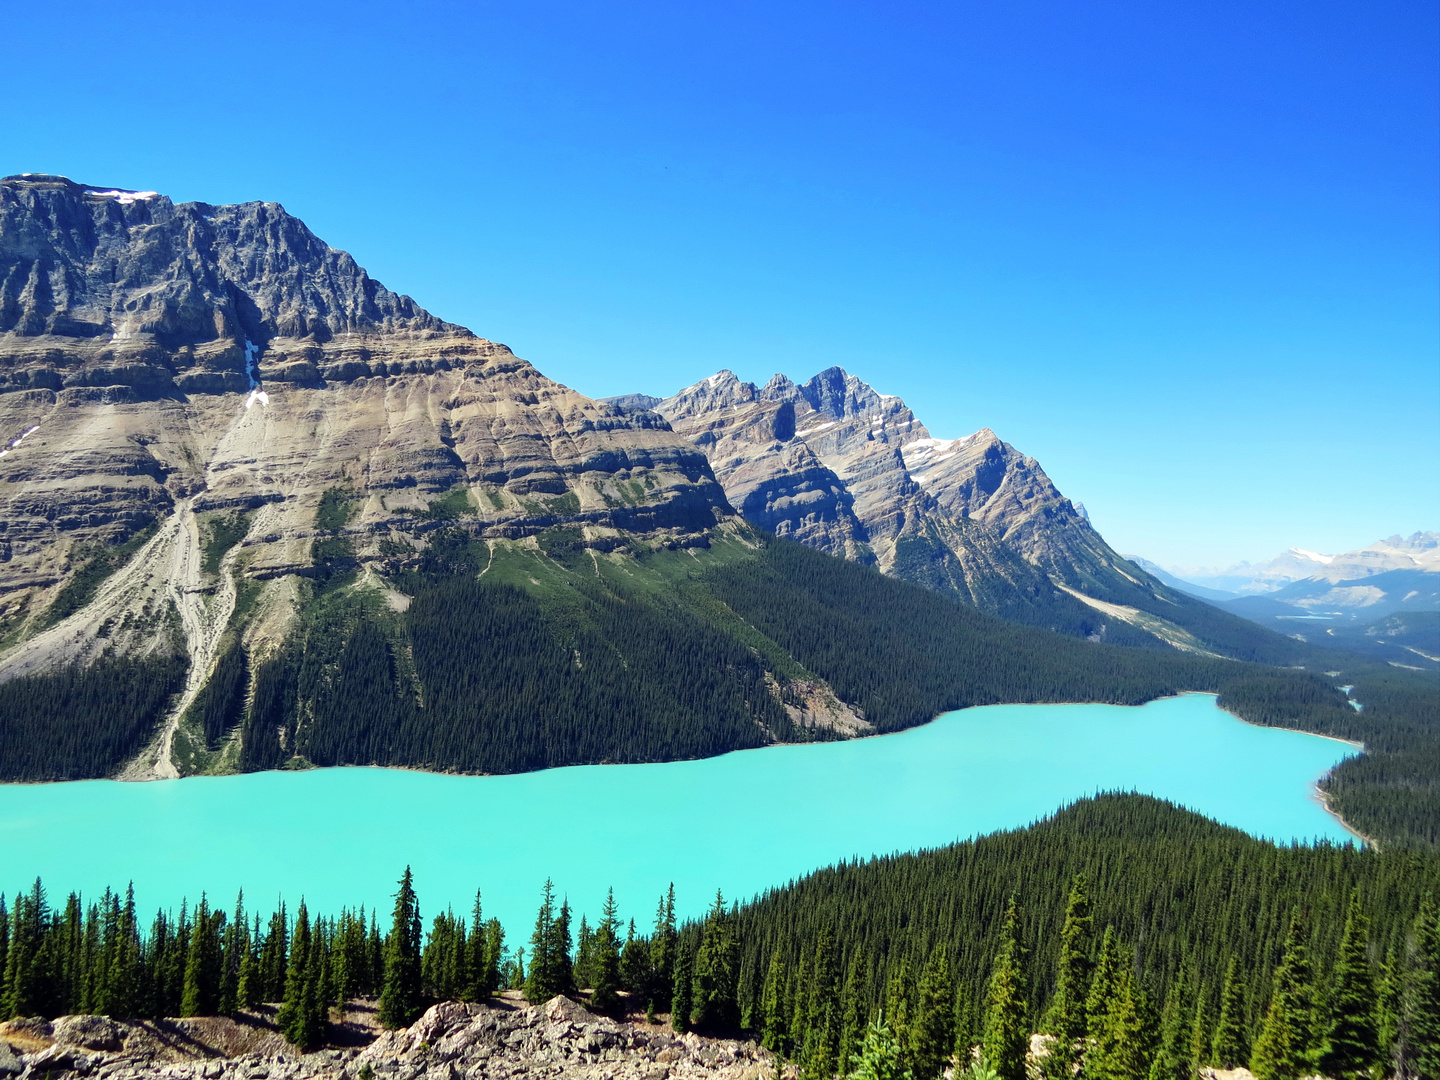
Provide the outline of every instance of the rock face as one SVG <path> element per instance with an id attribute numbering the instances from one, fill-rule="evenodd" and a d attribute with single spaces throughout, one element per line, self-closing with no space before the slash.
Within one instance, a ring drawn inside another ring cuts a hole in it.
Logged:
<path id="1" fill-rule="evenodd" d="M 437 318 L 371 279 L 350 255 L 329 247 L 277 204 L 175 204 L 162 195 L 82 186 L 60 177 L 27 175 L 0 180 L 0 636 L 38 614 L 94 551 L 155 525 L 161 534 L 145 548 L 150 578 L 193 560 L 197 513 L 253 510 L 244 544 L 246 574 L 257 579 L 309 572 L 316 511 L 325 490 L 340 489 L 354 510 L 347 526 L 362 557 L 389 530 L 420 536 L 434 524 L 436 498 L 483 536 L 519 538 L 562 525 L 611 547 L 639 535 L 672 545 L 692 543 L 732 513 L 703 456 L 652 413 L 627 414 L 549 380 L 507 348 Z M 0 678 L 57 656 L 50 645 L 0 660 Z"/>
<path id="2" fill-rule="evenodd" d="M 960 440 L 936 441 L 901 399 L 883 394 L 839 368 L 827 369 L 801 385 L 779 374 L 761 388 L 723 371 L 650 407 L 706 454 L 732 505 L 751 521 L 774 532 L 848 558 L 874 562 L 883 571 L 963 596 L 967 601 L 1010 614 L 1030 602 L 1056 603 L 1053 579 L 1080 589 L 1093 577 L 1129 576 L 1082 512 L 1056 489 L 1039 465 L 986 429 Z"/>
<path id="3" fill-rule="evenodd" d="M 569 999 L 557 998 L 542 1006 L 440 1004 L 431 1008 L 411 1028 L 385 1034 L 361 1051 L 342 1047 L 300 1055 L 271 1031 L 219 1018 L 129 1023 L 98 1017 L 63 1017 L 50 1024 L 32 1021 L 28 1030 L 0 1030 L 0 1076 L 104 1076 L 120 1080 L 139 1080 L 158 1076 L 199 1080 L 357 1080 L 360 1076 L 419 1080 L 550 1075 L 608 1080 L 682 1080 L 755 1080 L 775 1074 L 769 1054 L 751 1043 L 677 1035 L 663 1028 L 622 1023 L 595 1015 Z M 7 1038 L 14 1041 L 17 1052 L 7 1052 Z"/>

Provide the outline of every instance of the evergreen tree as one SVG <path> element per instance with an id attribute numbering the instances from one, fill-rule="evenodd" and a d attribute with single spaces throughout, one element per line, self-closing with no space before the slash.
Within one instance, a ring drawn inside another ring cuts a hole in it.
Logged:
<path id="1" fill-rule="evenodd" d="M 803 1080 L 828 1080 L 835 1075 L 838 1066 L 840 1029 L 840 1011 L 838 975 L 835 969 L 834 948 L 828 931 L 823 931 L 817 939 L 810 967 L 811 983 L 806 998 L 806 1037 L 801 1060 L 801 1073 Z"/>
<path id="2" fill-rule="evenodd" d="M 955 996 L 948 954 L 944 947 L 936 946 L 920 978 L 915 1012 L 910 1034 L 910 1059 L 916 1080 L 938 1080 L 949 1061 L 955 1044 L 955 1028 L 954 1024 Z"/>
<path id="3" fill-rule="evenodd" d="M 1296 1080 L 1307 1073 L 1312 1064 L 1314 1004 L 1312 978 L 1304 927 L 1300 913 L 1297 908 L 1292 914 L 1281 961 L 1273 977 L 1271 999 L 1252 1053 L 1250 1069 L 1260 1080 Z"/>
<path id="4" fill-rule="evenodd" d="M 620 978 L 620 957 L 618 941 L 618 915 L 612 887 L 608 892 L 602 912 L 602 918 L 595 931 L 593 945 L 593 975 L 591 1004 L 601 1012 L 609 1012 L 615 1009 L 619 1002 L 617 994 Z"/>
<path id="5" fill-rule="evenodd" d="M 529 967 L 524 984 L 525 999 L 532 1004 L 538 1004 L 549 1000 L 561 991 L 557 959 L 554 954 L 556 939 L 553 882 L 547 878 L 542 891 L 542 899 L 530 943 Z"/>
<path id="6" fill-rule="evenodd" d="M 678 1032 L 683 1032 L 689 1029 L 692 1010 L 692 961 L 688 946 L 683 938 L 678 941 L 674 965 L 674 971 L 671 995 L 671 1027 Z"/>
<path id="7" fill-rule="evenodd" d="M 842 990 L 841 1000 L 842 1016 L 839 1067 L 840 1074 L 845 1075 L 851 1071 L 858 1050 L 858 1046 L 867 1026 L 867 987 L 864 980 L 864 965 L 858 948 L 852 955 Z"/>
<path id="8" fill-rule="evenodd" d="M 1420 1076 L 1428 1080 L 1440 1077 L 1440 913 L 1428 898 L 1415 920 L 1411 937 L 1412 952 L 1407 974 L 1404 996 L 1406 1055 Z"/>
<path id="9" fill-rule="evenodd" d="M 677 929 L 675 919 L 674 885 L 671 883 L 666 894 L 662 896 L 657 909 L 653 933 L 650 942 L 650 961 L 652 985 L 648 992 L 653 1006 L 659 1012 L 669 1011 L 673 984 Z"/>
<path id="10" fill-rule="evenodd" d="M 718 890 L 715 900 L 706 917 L 694 963 L 692 998 L 693 1023 L 708 1030 L 727 1032 L 739 1027 L 739 946 L 721 894 Z"/>
<path id="11" fill-rule="evenodd" d="M 1051 1036 L 1048 1053 L 1042 1061 L 1042 1073 L 1050 1080 L 1071 1080 L 1080 1055 L 1086 1031 L 1085 1001 L 1091 978 L 1090 956 L 1093 932 L 1087 879 L 1078 874 L 1071 883 L 1060 941 L 1060 950 L 1054 994 L 1040 1029 Z"/>
<path id="12" fill-rule="evenodd" d="M 987 996 L 982 1053 L 1001 1080 L 1026 1080 L 1026 1057 L 1029 1047 L 1029 1027 L 1027 1021 L 1028 990 L 1024 973 L 1024 951 L 1019 939 L 1019 916 L 1016 900 L 1012 897 L 1007 907 L 1002 928 L 1000 947 L 994 963 Z"/>
<path id="13" fill-rule="evenodd" d="M 302 899 L 298 907 L 290 945 L 283 1004 L 276 1015 L 276 1024 L 283 1036 L 292 1044 L 302 1049 L 310 1049 L 318 1041 L 320 1034 L 314 999 L 314 981 L 312 932 L 305 903 Z"/>
<path id="14" fill-rule="evenodd" d="M 763 986 L 761 1008 L 761 1045 L 775 1054 L 784 1054 L 788 1048 L 788 1019 L 789 1005 L 786 993 L 787 969 L 779 950 L 772 951 L 769 966 Z"/>
<path id="15" fill-rule="evenodd" d="M 187 951 L 180 1013 L 183 1017 L 213 1015 L 219 1011 L 222 955 L 219 928 L 224 919 L 222 911 L 211 914 L 204 893 L 197 907 Z"/>
<path id="16" fill-rule="evenodd" d="M 421 922 L 411 869 L 407 866 L 400 881 L 395 900 L 391 930 L 384 943 L 383 964 L 383 979 L 376 1019 L 385 1027 L 393 1029 L 408 1026 L 419 1016 L 421 1009 Z"/>
<path id="17" fill-rule="evenodd" d="M 1220 1011 L 1210 1055 L 1210 1063 L 1220 1068 L 1233 1069 L 1248 1059 L 1243 988 L 1239 978 L 1237 959 L 1232 955 L 1228 961 L 1221 993 Z"/>
<path id="18" fill-rule="evenodd" d="M 1366 1076 L 1381 1060 L 1376 1014 L 1376 991 L 1368 961 L 1368 922 L 1360 906 L 1358 892 L 1352 892 L 1337 959 L 1332 970 L 1326 1002 L 1328 1016 L 1319 1056 L 1319 1068 L 1324 1075 L 1341 1080 Z"/>
<path id="19" fill-rule="evenodd" d="M 242 960 L 249 952 L 249 929 L 243 902 L 243 889 L 238 894 L 233 915 L 226 927 L 223 941 L 219 991 L 218 1012 L 228 1015 L 235 1013 L 240 1007 L 239 983 Z"/>
<path id="20" fill-rule="evenodd" d="M 1152 1063 L 1148 1050 L 1150 1043 L 1145 1021 L 1145 1003 L 1134 978 L 1133 961 L 1126 950 L 1120 949 L 1116 973 L 1116 991 L 1100 1018 L 1097 1037 L 1083 1058 L 1085 1080 L 1147 1080 Z M 1092 1031 L 1095 1026 L 1092 1013 Z"/>
<path id="21" fill-rule="evenodd" d="M 552 926 L 552 939 L 550 950 L 556 988 L 556 993 L 567 995 L 573 993 L 575 988 L 572 956 L 571 919 L 571 910 L 565 897 Z"/>
<path id="22" fill-rule="evenodd" d="M 1194 1013 L 1191 1024 L 1186 1059 L 1188 1074 L 1186 1080 L 1198 1074 L 1199 1069 L 1207 1064 L 1213 1037 L 1214 1029 L 1210 1012 L 1208 988 L 1202 987 L 1197 995 Z"/>
<path id="23" fill-rule="evenodd" d="M 875 1018 L 868 1025 L 858 1048 L 856 1065 L 849 1075 L 849 1080 L 912 1080 L 913 1074 L 902 1066 L 901 1045 L 882 1018 Z"/>
<path id="24" fill-rule="evenodd" d="M 883 1018 L 898 1047 L 898 1066 L 906 1073 L 912 1072 L 910 1059 L 911 1033 L 914 1017 L 915 980 L 909 958 L 902 956 L 894 965 L 886 989 Z"/>

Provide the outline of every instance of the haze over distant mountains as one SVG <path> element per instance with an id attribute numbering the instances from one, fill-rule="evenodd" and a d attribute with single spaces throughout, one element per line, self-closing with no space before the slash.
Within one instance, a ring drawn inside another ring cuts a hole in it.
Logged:
<path id="1" fill-rule="evenodd" d="M 1393 570 L 1417 570 L 1440 571 L 1440 531 L 1418 531 L 1407 537 L 1393 535 L 1361 549 L 1335 554 L 1324 554 L 1295 546 L 1267 561 L 1259 563 L 1241 562 L 1223 569 L 1198 567 L 1160 566 L 1135 556 L 1126 556 L 1152 572 L 1156 571 L 1189 584 L 1236 595 L 1258 595 L 1278 591 L 1293 582 L 1313 578 L 1336 582 L 1356 579 Z"/>
<path id="2" fill-rule="evenodd" d="M 1393 664 L 1428 669 L 1440 666 L 1440 531 L 1390 537 L 1362 549 L 1330 555 L 1293 547 L 1265 564 L 1242 563 L 1221 571 L 1208 571 L 1187 579 L 1135 555 L 1130 560 L 1176 589 L 1204 599 L 1242 617 L 1301 640 L 1322 641 L 1378 656 Z"/>

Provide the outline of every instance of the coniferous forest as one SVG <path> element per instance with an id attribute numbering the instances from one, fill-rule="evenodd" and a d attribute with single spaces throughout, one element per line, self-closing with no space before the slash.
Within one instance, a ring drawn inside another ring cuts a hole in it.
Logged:
<path id="1" fill-rule="evenodd" d="M 1366 753 L 1341 765 L 1324 783 L 1333 806 L 1358 831 L 1385 844 L 1434 848 L 1440 841 L 1440 688 L 1434 677 L 1288 641 L 1285 668 L 1169 649 L 1099 644 L 1004 620 L 918 586 L 791 542 L 756 535 L 740 556 L 637 556 L 609 576 L 574 537 L 556 534 L 523 569 L 493 569 L 489 551 L 461 528 L 438 528 L 419 562 L 396 568 L 391 584 L 410 599 L 402 614 L 373 589 L 357 589 L 353 559 L 338 556 L 322 568 L 296 627 L 279 647 L 253 657 L 231 634 L 191 711 L 199 742 L 213 751 L 238 736 L 233 762 L 246 771 L 297 765 L 385 764 L 489 774 L 574 764 L 685 759 L 778 742 L 835 737 L 791 719 L 797 684 L 820 679 L 880 733 L 915 726 L 946 710 L 1002 702 L 1099 701 L 1132 705 L 1182 690 L 1218 691 L 1222 705 L 1251 722 L 1299 728 L 1365 743 Z M 185 675 L 180 659 L 119 660 L 0 682 L 0 779 L 67 779 L 107 775 L 144 746 Z M 1356 711 L 1336 685 L 1341 671 L 1365 709 Z"/>
<path id="2" fill-rule="evenodd" d="M 1082 801 L 1031 827 L 915 854 L 885 857 L 825 869 L 740 905 L 716 895 L 703 918 L 679 924 L 673 888 L 637 918 L 622 915 L 612 893 L 592 927 L 547 880 L 530 938 L 511 944 L 476 896 L 470 912 L 435 912 L 426 925 L 416 884 L 407 868 L 386 911 L 247 910 L 242 895 L 228 911 L 207 901 L 142 918 L 131 893 L 51 898 L 39 881 L 0 904 L 0 1017 L 94 1012 L 129 1018 L 237 1013 L 265 1002 L 279 1004 L 275 1023 L 298 1046 L 317 1046 L 348 1000 L 378 998 L 378 1018 L 388 1028 L 408 1025 L 435 1000 L 483 1001 L 501 989 L 519 990 L 531 1002 L 584 994 L 596 1011 L 629 1010 L 706 1034 L 747 1035 L 799 1066 L 801 1077 L 903 1075 L 932 1080 L 958 1060 L 972 1074 L 1024 1079 L 1032 1032 L 1042 1033 L 1044 1076 L 1187 1080 L 1202 1066 L 1248 1065 L 1261 1080 L 1440 1075 L 1440 856 L 1339 846 L 1276 847 L 1149 797 L 1115 795 Z"/>

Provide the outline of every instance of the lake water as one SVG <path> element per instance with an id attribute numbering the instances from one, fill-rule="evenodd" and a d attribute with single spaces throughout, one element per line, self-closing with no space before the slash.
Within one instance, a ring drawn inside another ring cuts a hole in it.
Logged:
<path id="1" fill-rule="evenodd" d="M 1097 790 L 1133 790 L 1164 797 L 1247 831 L 1283 841 L 1350 838 L 1314 795 L 1314 781 L 1355 750 L 1335 740 L 1243 724 L 1217 708 L 1213 696 L 1192 694 L 1131 708 L 1101 705 L 1004 705 L 957 711 L 908 732 L 848 742 L 775 747 L 689 762 L 568 768 L 501 777 L 463 777 L 374 768 L 329 769 L 131 784 L 94 780 L 46 785 L 0 785 L 0 888 L 11 894 L 39 874 L 56 900 L 77 887 L 87 896 L 133 879 L 142 911 L 196 897 L 202 889 L 228 907 L 242 885 L 252 909 L 268 911 L 278 893 L 330 913 L 344 904 L 387 905 L 404 865 L 413 865 L 425 919 L 448 904 L 467 912 L 476 887 L 484 890 L 486 914 L 500 916 L 513 944 L 528 939 L 542 881 L 549 875 L 577 909 L 594 916 L 612 884 L 623 915 L 648 928 L 659 895 L 673 879 L 682 913 L 697 914 L 718 887 L 740 899 L 846 857 L 922 848 L 1026 824 Z"/>

